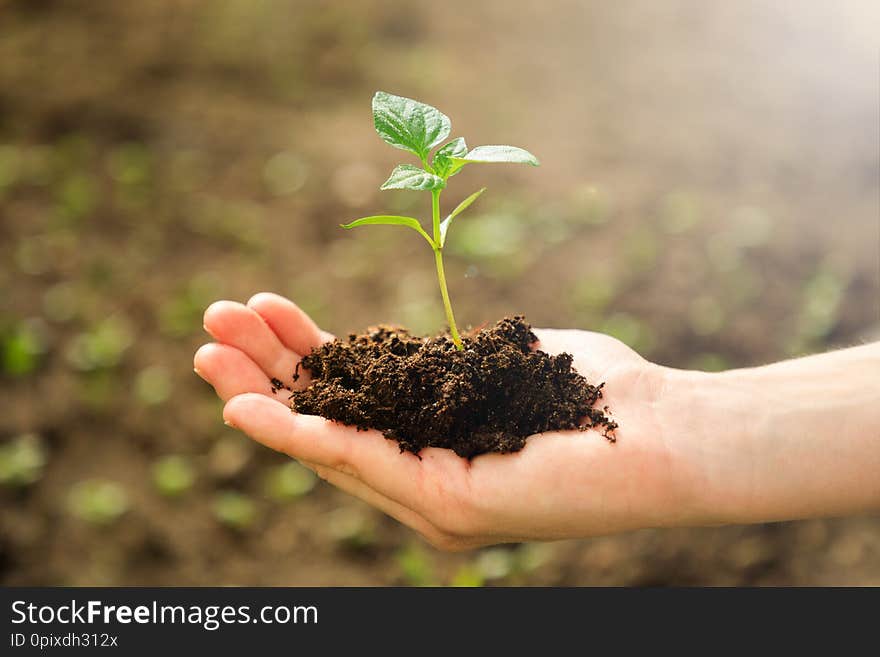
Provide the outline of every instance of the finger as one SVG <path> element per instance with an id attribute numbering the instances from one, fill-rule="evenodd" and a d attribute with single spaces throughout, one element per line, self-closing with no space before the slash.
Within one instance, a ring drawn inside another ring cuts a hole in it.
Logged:
<path id="1" fill-rule="evenodd" d="M 290 386 L 296 368 L 301 359 L 298 355 L 284 345 L 269 326 L 256 311 L 240 303 L 229 301 L 218 301 L 209 306 L 204 315 L 205 330 L 218 342 L 232 346 L 243 352 L 261 368 L 268 378 L 275 378 Z M 297 383 L 304 386 L 305 381 L 301 378 Z"/>
<path id="2" fill-rule="evenodd" d="M 533 328 L 532 331 L 538 338 L 538 342 L 532 345 L 533 349 L 540 350 L 550 354 L 558 354 L 564 352 L 572 353 L 574 345 L 575 337 L 570 335 L 570 331 L 555 329 L 541 329 Z"/>
<path id="3" fill-rule="evenodd" d="M 442 533 L 418 513 L 396 502 L 377 492 L 369 486 L 351 476 L 323 465 L 301 460 L 302 464 L 316 473 L 319 477 L 343 491 L 371 505 L 422 535 L 430 542 L 435 543 L 442 540 Z"/>
<path id="4" fill-rule="evenodd" d="M 606 334 L 590 331 L 567 329 L 532 329 L 539 340 L 535 347 L 548 353 L 554 354 L 565 352 L 576 354 L 583 351 L 600 353 L 608 360 L 620 359 L 630 361 L 635 358 L 640 360 L 644 360 L 638 353 L 621 341 Z"/>
<path id="5" fill-rule="evenodd" d="M 359 479 L 378 492 L 399 503 L 421 513 L 438 497 L 437 490 L 456 486 L 465 462 L 447 450 L 425 450 L 422 459 L 409 452 L 401 453 L 396 443 L 386 439 L 377 431 L 361 431 L 319 417 L 292 413 L 286 406 L 260 395 L 244 394 L 230 399 L 224 409 L 224 419 L 247 433 L 258 442 L 294 457 L 332 468 Z"/>
<path id="6" fill-rule="evenodd" d="M 286 402 L 287 394 L 285 390 L 273 392 L 273 388 L 265 372 L 245 354 L 238 349 L 229 345 L 217 343 L 208 343 L 199 348 L 194 357 L 194 368 L 197 374 L 213 386 L 219 397 L 225 401 L 237 395 L 249 392 L 259 393 Z"/>
<path id="7" fill-rule="evenodd" d="M 311 318 L 293 302 L 288 299 L 272 293 L 263 292 L 255 295 L 247 302 L 247 306 L 257 312 L 272 329 L 283 344 L 296 353 L 302 355 L 308 354 L 312 348 L 334 338 L 320 330 Z"/>
<path id="8" fill-rule="evenodd" d="M 539 341 L 531 346 L 535 350 L 539 350 L 551 355 L 557 355 L 567 353 L 573 356 L 573 365 L 577 372 L 591 380 L 598 379 L 603 379 L 607 366 L 606 354 L 608 349 L 605 336 L 584 331 L 557 329 L 532 329 Z M 585 350 L 585 341 L 590 346 Z"/>

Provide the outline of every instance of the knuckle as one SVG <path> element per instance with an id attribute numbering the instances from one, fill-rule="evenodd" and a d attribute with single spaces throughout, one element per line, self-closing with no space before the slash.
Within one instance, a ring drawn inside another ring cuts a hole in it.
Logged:
<path id="1" fill-rule="evenodd" d="M 311 469 L 313 470 L 317 477 L 324 481 L 329 481 L 329 475 L 330 469 L 324 466 L 318 465 L 314 465 Z"/>
<path id="2" fill-rule="evenodd" d="M 339 471 L 346 475 L 359 480 L 361 479 L 359 472 L 354 466 L 346 462 L 340 463 Z"/>
<path id="3" fill-rule="evenodd" d="M 359 472 L 349 459 L 341 458 L 334 463 L 334 469 L 345 475 L 356 479 L 360 479 Z"/>

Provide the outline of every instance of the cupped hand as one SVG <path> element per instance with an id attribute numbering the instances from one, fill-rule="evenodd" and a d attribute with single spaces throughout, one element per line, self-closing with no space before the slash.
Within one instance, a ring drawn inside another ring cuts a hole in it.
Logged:
<path id="1" fill-rule="evenodd" d="M 427 448 L 418 456 L 404 451 L 377 431 L 362 431 L 319 417 L 296 414 L 289 409 L 284 391 L 273 392 L 272 378 L 289 384 L 300 357 L 333 336 L 320 330 L 310 318 L 291 301 L 272 293 L 259 293 L 245 304 L 218 300 L 205 311 L 204 326 L 215 342 L 203 345 L 195 355 L 194 367 L 225 402 L 224 420 L 262 444 L 291 456 L 332 484 L 382 510 L 419 533 L 441 549 L 466 549 L 494 543 L 583 537 L 645 527 L 688 523 L 694 519 L 694 485 L 699 470 L 686 436 L 669 430 L 664 399 L 670 371 L 648 362 L 618 340 L 602 334 L 576 330 L 535 329 L 540 349 L 551 354 L 572 353 L 576 369 L 592 382 L 605 382 L 603 401 L 618 424 L 616 444 L 605 440 L 599 431 L 557 431 L 531 436 L 522 450 L 511 454 L 485 454 L 468 461 L 443 448 Z M 301 377 L 296 385 L 308 385 L 307 377 Z"/>

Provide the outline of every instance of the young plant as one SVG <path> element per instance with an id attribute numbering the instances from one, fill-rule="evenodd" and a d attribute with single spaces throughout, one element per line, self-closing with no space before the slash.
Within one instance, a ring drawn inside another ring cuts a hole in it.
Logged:
<path id="1" fill-rule="evenodd" d="M 430 157 L 432 149 L 445 140 L 451 132 L 451 120 L 435 108 L 408 98 L 397 96 L 380 91 L 373 96 L 372 109 L 375 129 L 381 138 L 390 145 L 414 154 L 421 161 L 421 168 L 407 163 L 398 165 L 380 189 L 404 189 L 431 192 L 432 230 L 430 235 L 424 230 L 420 221 L 414 217 L 383 215 L 363 217 L 341 227 L 348 229 L 366 225 L 398 225 L 408 227 L 416 231 L 428 242 L 434 253 L 439 285 L 451 336 L 457 349 L 462 350 L 463 346 L 456 324 L 447 288 L 442 255 L 449 228 L 454 218 L 470 206 L 487 188 L 483 188 L 465 198 L 441 223 L 440 216 L 440 196 L 449 178 L 455 175 L 466 165 L 472 163 L 520 163 L 539 166 L 537 158 L 527 151 L 513 146 L 493 145 L 479 146 L 468 151 L 464 138 L 458 137 L 443 145 Z"/>

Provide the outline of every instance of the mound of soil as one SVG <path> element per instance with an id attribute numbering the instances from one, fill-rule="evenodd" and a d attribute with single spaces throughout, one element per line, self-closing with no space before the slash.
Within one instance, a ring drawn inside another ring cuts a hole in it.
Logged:
<path id="1" fill-rule="evenodd" d="M 398 441 L 401 449 L 417 453 L 424 447 L 445 447 L 468 459 L 487 452 L 513 452 L 522 449 L 528 436 L 543 431 L 603 427 L 604 436 L 613 442 L 616 424 L 594 405 L 602 396 L 602 384 L 593 385 L 573 369 L 571 354 L 552 356 L 530 347 L 538 340 L 521 316 L 501 320 L 494 327 L 463 336 L 464 350 L 458 352 L 448 334 L 432 338 L 415 337 L 402 328 L 379 327 L 362 335 L 350 335 L 347 341 L 336 340 L 313 350 L 300 364 L 313 378 L 308 388 L 290 393 L 291 407 L 297 412 L 325 417 L 363 429 L 378 429 L 388 438 Z"/>

